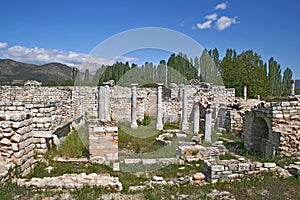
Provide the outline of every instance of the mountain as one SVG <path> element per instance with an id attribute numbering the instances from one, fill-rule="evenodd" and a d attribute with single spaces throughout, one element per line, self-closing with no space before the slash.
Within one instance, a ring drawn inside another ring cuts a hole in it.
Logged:
<path id="1" fill-rule="evenodd" d="M 59 63 L 50 63 L 42 65 L 38 65 L 23 63 L 8 59 L 0 59 L 0 85 L 22 85 L 28 80 L 35 80 L 40 82 L 44 85 L 51 84 L 57 84 L 59 85 L 64 83 L 67 81 L 72 79 L 72 68 L 66 65 Z"/>

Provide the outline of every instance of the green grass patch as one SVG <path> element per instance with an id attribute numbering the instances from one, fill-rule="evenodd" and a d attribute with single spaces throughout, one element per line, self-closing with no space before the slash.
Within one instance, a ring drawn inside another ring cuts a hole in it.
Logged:
<path id="1" fill-rule="evenodd" d="M 230 132 L 222 134 L 221 137 L 224 138 L 231 140 L 233 140 L 237 142 L 242 142 L 241 134 L 239 132 L 233 131 L 234 132 Z"/>
<path id="2" fill-rule="evenodd" d="M 225 153 L 225 155 L 220 155 L 219 158 L 221 160 L 225 160 L 236 159 L 236 157 L 229 153 Z"/>
<path id="3" fill-rule="evenodd" d="M 168 123 L 164 123 L 163 129 L 166 130 L 180 129 L 180 122 L 174 123 L 173 121 L 172 123 L 170 122 Z"/>
<path id="4" fill-rule="evenodd" d="M 118 146 L 120 150 L 125 149 L 132 151 L 136 153 L 142 153 L 155 151 L 161 148 L 161 146 L 155 145 L 156 140 L 155 140 L 158 135 L 162 134 L 162 132 L 158 132 L 154 135 L 151 136 L 147 138 L 141 138 L 134 136 L 130 135 L 125 132 L 120 128 L 119 127 L 118 134 Z"/>
<path id="5" fill-rule="evenodd" d="M 83 139 L 79 134 L 78 131 L 74 130 L 69 134 L 61 144 L 59 147 L 59 149 L 57 152 L 58 155 L 64 157 L 88 157 L 89 153 L 88 152 L 88 147 L 84 144 Z"/>

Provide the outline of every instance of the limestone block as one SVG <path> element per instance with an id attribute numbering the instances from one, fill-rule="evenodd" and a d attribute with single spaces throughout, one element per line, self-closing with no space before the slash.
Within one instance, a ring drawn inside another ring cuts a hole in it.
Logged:
<path id="1" fill-rule="evenodd" d="M 224 171 L 224 166 L 222 165 L 212 165 L 211 168 L 212 173 L 213 172 Z"/>
<path id="2" fill-rule="evenodd" d="M 11 138 L 12 143 L 13 142 L 17 142 L 17 143 L 21 141 L 22 137 L 22 136 L 18 134 L 14 134 Z"/>
<path id="3" fill-rule="evenodd" d="M 238 171 L 249 171 L 250 169 L 250 165 L 247 163 L 239 163 L 238 166 Z"/>
<path id="4" fill-rule="evenodd" d="M 10 127 L 10 123 L 8 122 L 3 122 L 2 124 L 1 122 L 1 127 L 2 129 L 6 129 Z"/>
<path id="5" fill-rule="evenodd" d="M 7 146 L 11 144 L 11 141 L 9 139 L 5 138 L 3 138 L 0 142 L 0 144 L 4 145 L 8 145 Z"/>
<path id="6" fill-rule="evenodd" d="M 19 145 L 16 143 L 12 143 L 11 146 L 12 150 L 15 151 L 19 151 Z"/>
<path id="7" fill-rule="evenodd" d="M 276 167 L 276 163 L 265 163 L 262 165 L 266 168 L 275 168 Z"/>

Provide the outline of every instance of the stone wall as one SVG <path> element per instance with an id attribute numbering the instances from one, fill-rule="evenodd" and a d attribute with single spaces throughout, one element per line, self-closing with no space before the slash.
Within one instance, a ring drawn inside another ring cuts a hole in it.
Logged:
<path id="1" fill-rule="evenodd" d="M 219 180 L 228 180 L 233 179 L 240 178 L 246 175 L 255 174 L 272 171 L 274 172 L 280 169 L 276 165 L 276 163 L 268 163 L 252 162 L 248 160 L 243 159 L 237 160 L 231 159 L 233 160 L 219 160 L 211 161 L 205 160 L 204 163 L 203 171 L 207 180 L 213 182 L 215 182 Z"/>
<path id="2" fill-rule="evenodd" d="M 72 90 L 72 97 L 71 99 L 73 103 L 72 105 L 72 109 L 73 115 L 75 118 L 87 114 L 91 116 L 98 117 L 98 91 L 97 87 L 92 87 L 84 86 L 86 87 L 80 86 L 76 86 L 71 88 Z"/>
<path id="3" fill-rule="evenodd" d="M 291 102 L 263 103 L 259 106 L 255 108 L 251 111 L 246 112 L 244 120 L 243 128 L 244 142 L 246 148 L 250 150 L 255 151 L 266 153 L 269 156 L 275 156 L 276 154 L 293 155 L 300 155 L 300 101 L 292 101 Z"/>

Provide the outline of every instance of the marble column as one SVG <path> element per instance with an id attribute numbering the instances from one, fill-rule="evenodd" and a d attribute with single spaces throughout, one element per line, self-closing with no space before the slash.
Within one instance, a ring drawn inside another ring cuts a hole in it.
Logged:
<path id="1" fill-rule="evenodd" d="M 162 99 L 162 85 L 164 84 L 160 83 L 157 83 L 158 86 L 157 91 L 157 118 L 156 129 L 159 130 L 163 130 L 163 121 L 162 123 L 163 116 Z"/>
<path id="2" fill-rule="evenodd" d="M 183 95 L 183 92 L 184 84 L 179 84 L 178 87 L 179 85 L 178 94 L 178 98 L 181 99 L 182 99 Z"/>
<path id="3" fill-rule="evenodd" d="M 187 86 L 183 87 L 182 105 L 182 115 L 181 130 L 183 131 L 187 131 L 189 128 L 188 120 L 187 111 L 187 87 L 185 87 Z"/>
<path id="4" fill-rule="evenodd" d="M 103 86 L 98 86 L 98 118 L 101 120 L 105 120 L 105 91 Z"/>
<path id="5" fill-rule="evenodd" d="M 111 121 L 110 114 L 110 87 L 107 83 L 104 88 L 105 88 L 105 121 Z"/>
<path id="6" fill-rule="evenodd" d="M 295 80 L 291 80 L 290 83 L 291 83 L 291 87 L 290 96 L 294 96 L 295 94 Z"/>
<path id="7" fill-rule="evenodd" d="M 195 103 L 194 105 L 193 116 L 193 133 L 196 134 L 199 132 L 199 120 L 200 116 L 199 103 Z"/>
<path id="8" fill-rule="evenodd" d="M 136 128 L 138 127 L 137 122 L 136 108 L 137 106 L 137 85 L 139 84 L 131 84 L 131 128 Z"/>
<path id="9" fill-rule="evenodd" d="M 209 108 L 207 108 L 205 114 L 205 130 L 204 141 L 207 142 L 211 143 L 212 142 L 211 138 L 212 130 L 211 126 L 212 118 L 212 110 Z"/>
<path id="10" fill-rule="evenodd" d="M 244 89 L 244 99 L 246 102 L 247 98 L 247 86 L 245 84 Z"/>

